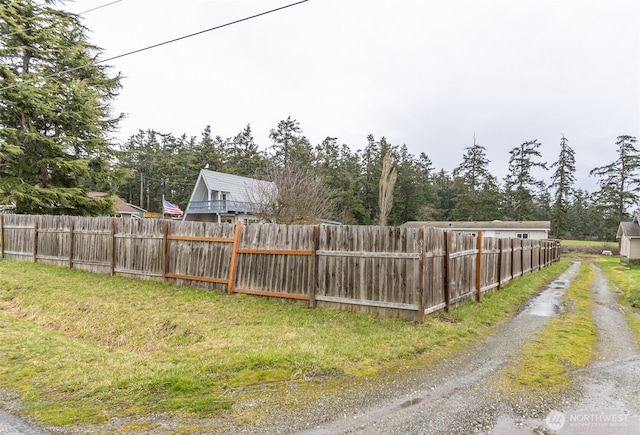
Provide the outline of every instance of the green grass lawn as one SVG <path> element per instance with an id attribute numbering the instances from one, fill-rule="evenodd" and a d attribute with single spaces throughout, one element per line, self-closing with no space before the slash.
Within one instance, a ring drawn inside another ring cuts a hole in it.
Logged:
<path id="1" fill-rule="evenodd" d="M 399 363 L 431 361 L 490 332 L 493 326 L 510 318 L 524 301 L 567 268 L 569 262 L 564 260 L 538 272 L 516 280 L 498 292 L 486 295 L 481 304 L 469 303 L 452 311 L 446 316 L 433 316 L 420 325 L 398 319 L 379 319 L 369 315 L 326 309 L 308 309 L 301 305 L 237 294 L 232 296 L 199 289 L 164 285 L 157 282 L 107 276 L 39 264 L 0 260 L 0 387 L 18 392 L 27 412 L 45 425 L 70 425 L 78 423 L 100 423 L 112 417 L 165 413 L 189 416 L 210 416 L 227 412 L 235 403 L 247 399 L 246 391 L 276 389 L 290 381 L 320 385 L 326 380 L 381 375 Z"/>

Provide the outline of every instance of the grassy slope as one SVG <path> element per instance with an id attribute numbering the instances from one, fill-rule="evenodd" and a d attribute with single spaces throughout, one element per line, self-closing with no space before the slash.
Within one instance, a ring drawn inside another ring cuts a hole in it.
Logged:
<path id="1" fill-rule="evenodd" d="M 276 388 L 284 381 L 316 382 L 324 377 L 369 376 L 388 369 L 401 361 L 426 361 L 487 334 L 493 326 L 510 318 L 523 301 L 567 268 L 569 262 L 563 261 L 539 272 L 514 281 L 498 292 L 486 296 L 482 304 L 469 303 L 452 311 L 447 317 L 431 317 L 421 326 L 398 319 L 377 319 L 368 315 L 332 310 L 309 310 L 298 305 L 242 295 L 229 296 L 203 290 L 164 285 L 154 282 L 99 275 L 38 264 L 1 261 L 0 266 L 0 386 L 19 392 L 28 412 L 47 425 L 65 425 L 84 422 L 100 422 L 119 415 L 142 415 L 155 412 L 169 412 L 185 415 L 209 416 L 226 411 L 247 387 Z"/>

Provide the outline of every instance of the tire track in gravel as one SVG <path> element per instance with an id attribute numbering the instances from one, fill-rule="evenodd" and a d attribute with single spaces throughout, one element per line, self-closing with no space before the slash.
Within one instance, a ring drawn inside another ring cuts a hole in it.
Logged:
<path id="1" fill-rule="evenodd" d="M 496 332 L 453 359 L 449 358 L 437 367 L 422 374 L 413 384 L 419 387 L 400 397 L 357 414 L 344 414 L 342 418 L 299 433 L 306 434 L 337 434 L 357 433 L 376 434 L 489 433 L 500 416 L 511 411 L 493 395 L 495 380 L 505 362 L 520 349 L 523 344 L 543 328 L 551 316 L 558 312 L 562 297 L 577 274 L 580 264 L 575 262 L 558 278 L 552 282 L 513 319 L 501 327 Z"/>

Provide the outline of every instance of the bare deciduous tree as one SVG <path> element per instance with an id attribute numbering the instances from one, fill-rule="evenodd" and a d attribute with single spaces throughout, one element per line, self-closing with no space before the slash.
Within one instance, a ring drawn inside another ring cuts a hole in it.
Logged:
<path id="1" fill-rule="evenodd" d="M 387 219 L 393 205 L 393 192 L 397 177 L 397 172 L 393 164 L 394 162 L 391 153 L 387 152 L 383 159 L 382 171 L 379 186 L 379 206 L 380 210 L 379 221 L 379 226 L 387 226 Z"/>
<path id="2" fill-rule="evenodd" d="M 256 185 L 253 189 L 247 192 L 250 201 L 256 205 L 254 215 L 264 221 L 272 223 L 289 224 L 315 224 L 319 219 L 328 217 L 332 211 L 331 194 L 309 170 L 292 164 L 283 167 L 271 166 L 265 175 L 265 179 L 273 183 L 271 186 L 265 183 Z"/>

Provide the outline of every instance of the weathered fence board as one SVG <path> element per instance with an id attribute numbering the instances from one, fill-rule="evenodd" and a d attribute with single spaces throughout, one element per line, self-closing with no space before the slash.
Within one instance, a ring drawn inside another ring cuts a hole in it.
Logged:
<path id="1" fill-rule="evenodd" d="M 163 270 L 162 264 L 163 234 L 163 221 L 155 219 L 115 219 L 115 259 L 113 272 L 121 275 L 148 278 L 161 278 Z"/>
<path id="2" fill-rule="evenodd" d="M 278 297 L 289 297 L 293 299 L 309 299 L 309 292 L 311 279 L 312 254 L 315 249 L 313 238 L 313 226 L 295 225 L 277 225 L 250 225 L 243 228 L 238 249 L 237 270 L 233 292 L 263 295 L 270 295 Z"/>
<path id="3" fill-rule="evenodd" d="M 70 248 L 72 239 L 71 224 L 71 219 L 67 216 L 44 215 L 39 217 L 37 236 L 37 244 L 38 248 L 36 257 L 36 261 L 49 264 L 58 265 L 69 265 Z"/>
<path id="4" fill-rule="evenodd" d="M 333 226 L 321 226 L 319 230 L 318 255 L 318 279 L 315 300 L 320 302 L 319 306 L 335 306 L 352 309 L 349 305 L 366 306 L 366 311 L 383 315 L 400 310 L 418 311 L 421 284 L 418 266 L 421 256 L 419 237 L 419 229 L 396 228 L 391 227 Z M 361 255 L 350 255 L 356 252 Z"/>
<path id="5" fill-rule="evenodd" d="M 480 288 L 480 292 L 483 293 L 491 291 L 499 287 L 500 283 L 499 277 L 500 267 L 500 255 L 501 253 L 499 243 L 500 239 L 482 237 L 482 256 L 480 278 L 481 276 Z"/>
<path id="6" fill-rule="evenodd" d="M 424 309 L 426 315 L 442 309 L 446 307 L 445 294 L 445 266 L 446 258 L 444 234 L 442 230 L 432 227 L 424 228 L 425 234 L 425 259 L 424 263 L 425 271 L 424 276 L 425 282 Z"/>
<path id="7" fill-rule="evenodd" d="M 35 261 L 34 254 L 37 216 L 23 215 L 13 215 L 9 214 L 4 216 L 3 223 L 3 231 L 4 235 L 3 244 L 3 249 L 4 257 L 10 259 L 14 259 L 22 261 Z"/>
<path id="8" fill-rule="evenodd" d="M 52 216 L 2 215 L 0 220 L 1 256 L 5 258 L 54 264 L 96 272 L 167 281 L 223 291 L 308 301 L 310 307 L 334 307 L 367 312 L 382 316 L 402 316 L 419 322 L 428 314 L 454 307 L 470 299 L 481 300 L 483 293 L 495 290 L 512 279 L 547 266 L 558 260 L 558 242 L 489 238 L 431 228 L 412 228 L 345 226 L 296 226 L 261 224 L 250 225 L 127 219 Z"/>
<path id="9" fill-rule="evenodd" d="M 199 222 L 167 222 L 168 226 L 166 263 L 165 268 L 165 277 L 170 279 L 177 285 L 195 285 L 199 287 L 221 290 L 227 290 L 234 236 L 234 225 L 229 223 L 215 224 Z"/>
<path id="10" fill-rule="evenodd" d="M 113 221 L 111 218 L 103 217 L 92 218 L 88 217 L 78 217 L 74 219 L 73 230 L 73 256 L 71 260 L 72 267 L 98 273 L 111 273 L 112 260 L 114 256 L 113 248 L 112 225 Z"/>

